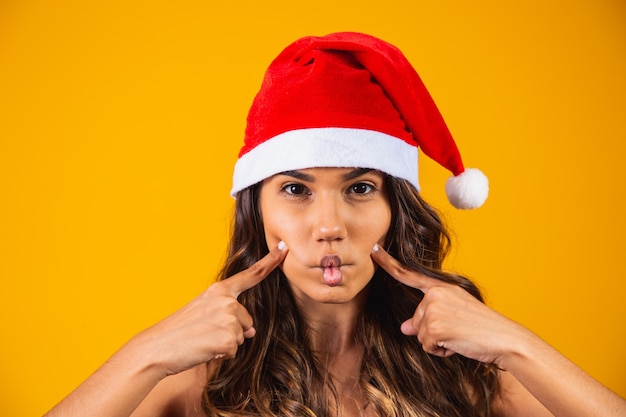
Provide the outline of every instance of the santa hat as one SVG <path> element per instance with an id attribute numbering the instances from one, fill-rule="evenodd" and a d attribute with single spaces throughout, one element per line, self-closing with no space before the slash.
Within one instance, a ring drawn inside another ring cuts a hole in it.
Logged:
<path id="1" fill-rule="evenodd" d="M 244 143 L 235 166 L 231 195 L 270 176 L 286 171 L 317 167 L 349 167 L 372 168 L 409 181 L 418 188 L 417 148 L 454 174 L 445 184 L 448 198 L 455 207 L 464 209 L 480 207 L 488 195 L 488 180 L 478 169 L 465 169 L 458 149 L 438 109 L 417 73 L 399 49 L 375 37 L 353 32 L 342 32 L 320 37 L 305 37 L 291 44 L 272 62 L 249 112 Z"/>

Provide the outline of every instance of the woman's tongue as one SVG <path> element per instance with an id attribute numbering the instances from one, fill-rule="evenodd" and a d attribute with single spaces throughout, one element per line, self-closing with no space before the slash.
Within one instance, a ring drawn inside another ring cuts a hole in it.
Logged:
<path id="1" fill-rule="evenodd" d="M 327 286 L 335 286 L 340 284 L 342 280 L 342 274 L 340 268 L 341 264 L 341 260 L 339 256 L 335 255 L 327 255 L 322 258 L 320 265 L 323 269 L 323 279 Z"/>
<path id="2" fill-rule="evenodd" d="M 324 268 L 323 278 L 325 283 L 330 286 L 335 286 L 340 284 L 342 279 L 342 274 L 339 268 L 333 265 L 325 267 Z"/>

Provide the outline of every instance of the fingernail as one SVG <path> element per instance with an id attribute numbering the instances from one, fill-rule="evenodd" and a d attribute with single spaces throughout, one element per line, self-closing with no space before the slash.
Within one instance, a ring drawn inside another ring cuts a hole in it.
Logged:
<path id="1" fill-rule="evenodd" d="M 377 244 L 375 244 L 372 250 L 373 252 L 377 252 L 379 249 L 379 245 Z"/>
<path id="2" fill-rule="evenodd" d="M 284 241 L 281 240 L 278 244 L 277 246 L 279 250 L 284 251 L 287 247 L 287 246 Z"/>

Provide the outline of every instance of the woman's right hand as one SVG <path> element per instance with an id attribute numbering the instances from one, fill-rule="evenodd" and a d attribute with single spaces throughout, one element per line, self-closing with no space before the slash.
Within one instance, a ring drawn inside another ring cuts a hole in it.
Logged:
<path id="1" fill-rule="evenodd" d="M 233 358 L 245 338 L 254 336 L 253 318 L 236 299 L 240 294 L 258 284 L 285 259 L 287 250 L 283 242 L 249 268 L 227 279 L 214 284 L 187 305 L 162 321 L 140 333 L 132 339 L 85 381 L 51 410 L 47 413 L 45 417 L 83 417 L 126 417 L 132 414 L 154 388 L 166 377 L 218 358 Z M 156 401 L 145 406 L 149 412 L 140 415 L 161 415 L 169 409 L 171 399 L 161 392 Z"/>
<path id="2" fill-rule="evenodd" d="M 249 268 L 225 280 L 214 283 L 205 291 L 185 306 L 160 322 L 142 332 L 129 341 L 125 348 L 134 350 L 150 362 L 152 369 L 157 371 L 159 379 L 178 373 L 214 359 L 233 358 L 245 338 L 253 337 L 256 331 L 253 325 L 253 319 L 248 312 L 237 300 L 240 294 L 258 284 L 283 261 L 288 251 L 282 242 L 264 257 Z"/>

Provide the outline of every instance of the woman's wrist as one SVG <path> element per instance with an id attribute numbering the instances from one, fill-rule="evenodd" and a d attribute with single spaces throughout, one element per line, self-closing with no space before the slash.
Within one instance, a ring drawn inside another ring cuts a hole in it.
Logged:
<path id="1" fill-rule="evenodd" d="M 166 363 L 165 352 L 159 345 L 159 343 L 144 332 L 137 335 L 126 343 L 110 360 L 117 362 L 135 375 L 147 381 L 153 381 L 155 385 L 161 380 L 168 376 L 172 373 Z"/>
<path id="2" fill-rule="evenodd" d="M 515 332 L 508 340 L 505 350 L 496 359 L 495 364 L 500 368 L 514 374 L 518 370 L 524 370 L 536 358 L 540 358 L 543 352 L 549 347 L 546 342 L 541 339 L 536 335 L 526 328 L 518 323 L 515 323 Z"/>

